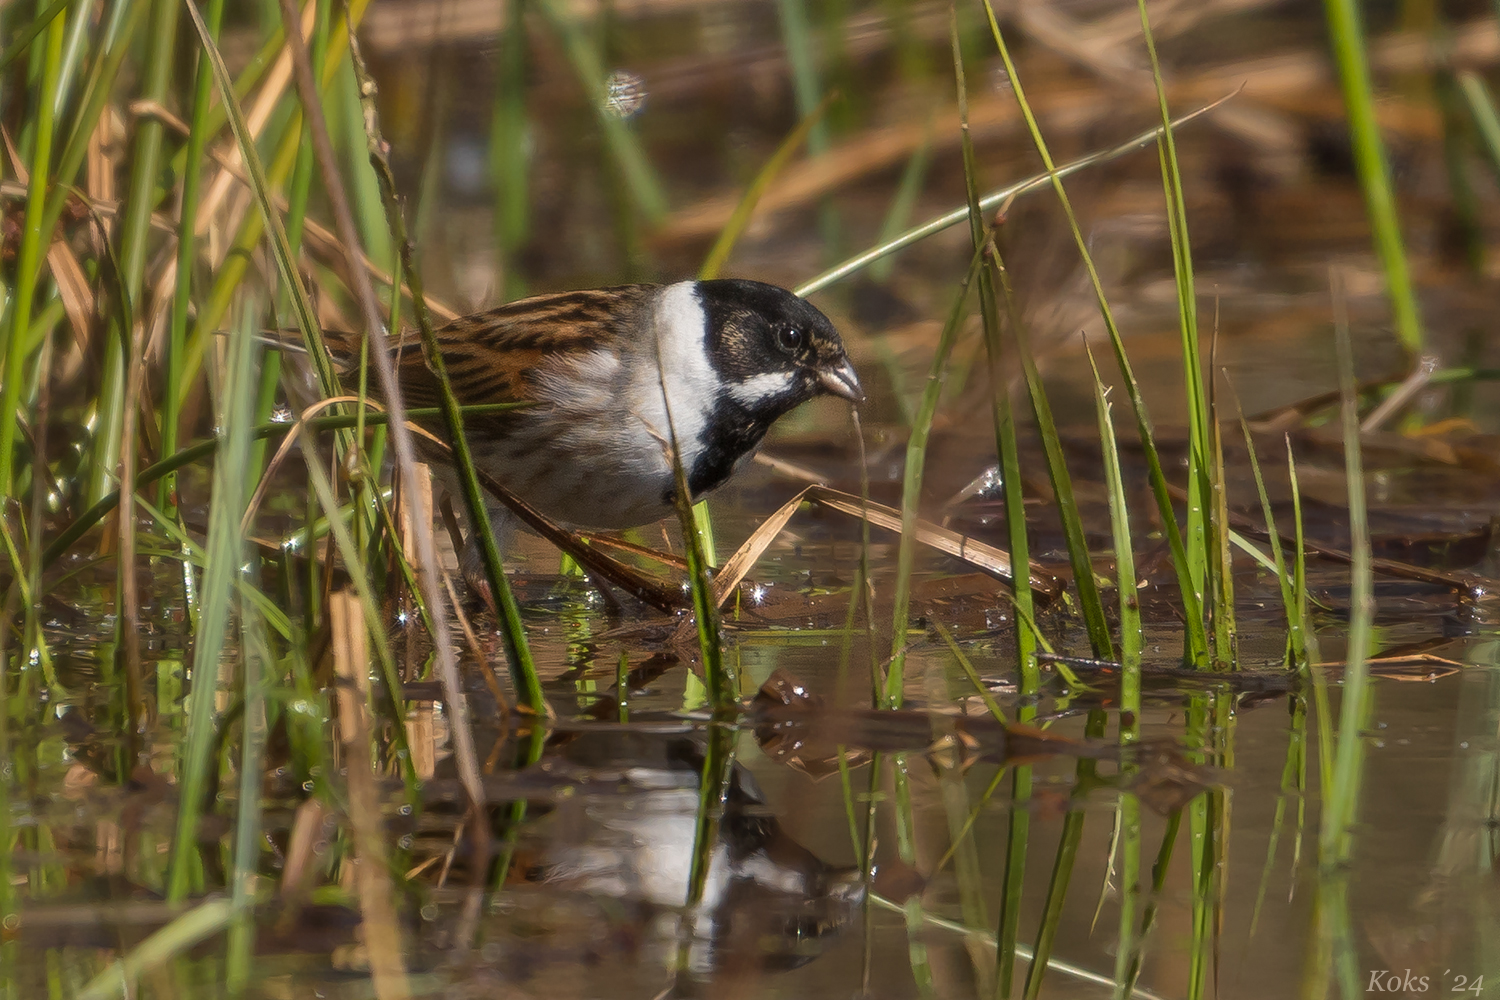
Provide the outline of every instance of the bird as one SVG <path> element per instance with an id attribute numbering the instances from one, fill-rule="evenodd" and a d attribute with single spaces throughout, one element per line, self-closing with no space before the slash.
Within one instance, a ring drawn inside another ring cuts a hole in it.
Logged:
<path id="1" fill-rule="evenodd" d="M 779 286 L 740 278 L 615 286 L 536 295 L 455 320 L 434 332 L 452 390 L 459 405 L 522 403 L 518 409 L 468 418 L 464 430 L 475 465 L 541 514 L 566 527 L 585 530 L 620 530 L 654 523 L 675 511 L 676 483 L 669 442 L 675 441 L 692 502 L 720 488 L 756 450 L 775 421 L 816 396 L 831 395 L 859 404 L 865 394 L 834 323 L 810 302 Z M 418 337 L 387 338 L 402 397 L 409 408 L 441 405 L 441 383 L 426 363 Z M 357 334 L 326 334 L 326 339 L 343 379 L 353 382 L 361 343 Z M 459 562 L 467 584 L 482 595 L 488 589 L 475 533 L 470 524 Z M 486 496 L 486 512 L 502 550 L 513 536 L 517 521 L 500 502 Z M 451 463 L 434 461 L 435 476 L 455 499 L 463 495 Z"/>

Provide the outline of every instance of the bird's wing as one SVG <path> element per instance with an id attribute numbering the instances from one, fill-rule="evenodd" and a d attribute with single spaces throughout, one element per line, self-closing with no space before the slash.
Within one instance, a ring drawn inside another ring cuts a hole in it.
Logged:
<path id="1" fill-rule="evenodd" d="M 630 285 L 541 295 L 503 305 L 492 310 L 459 318 L 434 332 L 451 386 L 460 406 L 535 401 L 533 375 L 542 364 L 567 356 L 618 348 L 656 286 Z M 409 407 L 439 407 L 442 398 L 439 381 L 426 362 L 418 333 L 411 331 L 388 341 L 404 400 Z M 330 345 L 347 373 L 356 371 L 359 346 L 357 337 L 329 334 Z M 371 376 L 368 383 L 375 395 L 377 380 Z"/>

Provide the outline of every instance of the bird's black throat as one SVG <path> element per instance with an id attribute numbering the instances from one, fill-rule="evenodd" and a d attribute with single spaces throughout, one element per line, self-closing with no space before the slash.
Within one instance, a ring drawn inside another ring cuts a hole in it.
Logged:
<path id="1" fill-rule="evenodd" d="M 761 417 L 728 400 L 721 400 L 714 408 L 700 443 L 700 450 L 691 468 L 686 470 L 689 489 L 695 499 L 713 491 L 728 481 L 740 461 L 756 449 L 777 416 Z M 664 498 L 670 503 L 674 501 L 675 490 L 669 487 Z"/>

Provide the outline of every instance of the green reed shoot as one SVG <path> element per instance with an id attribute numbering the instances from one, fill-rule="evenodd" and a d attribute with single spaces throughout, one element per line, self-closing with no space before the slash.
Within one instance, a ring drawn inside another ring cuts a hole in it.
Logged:
<path id="1" fill-rule="evenodd" d="M 440 384 L 444 422 L 451 442 L 471 521 L 471 529 L 479 540 L 487 579 L 501 619 L 501 633 L 514 684 L 531 711 L 546 714 L 545 698 L 526 637 L 519 606 L 507 580 L 464 429 L 462 410 L 454 395 L 423 295 L 420 275 L 414 263 L 393 175 L 387 158 L 375 103 L 375 85 L 356 46 L 351 44 L 350 53 L 364 106 L 370 162 L 379 177 L 388 225 L 401 257 L 402 275 L 410 292 L 426 361 Z M 479 776 L 472 766 L 472 737 L 464 726 L 457 736 L 469 752 L 463 754 L 466 785 L 479 802 Z M 442 656 L 443 681 L 454 701 L 459 697 L 457 669 L 450 656 Z M 409 435 L 397 438 L 398 455 L 404 450 L 410 457 Z M 442 607 L 441 602 L 428 597 L 432 607 Z M 426 582 L 435 588 L 435 578 Z"/>
<path id="2" fill-rule="evenodd" d="M 968 207 L 964 205 L 907 230 L 834 266 L 797 286 L 795 294 L 808 296 L 864 270 L 882 260 L 953 226 L 966 222 L 971 214 Z M 1094 165 L 1110 161 L 1157 141 L 1162 131 L 1161 126 L 1156 126 L 1112 147 L 1072 160 L 1049 171 L 993 191 L 980 198 L 981 212 L 991 212 L 1022 196 L 1050 186 L 1055 178 L 1064 178 Z M 1179 117 L 1172 122 L 1172 129 L 1178 129 L 1217 108 L 1226 98 Z"/>
<path id="3" fill-rule="evenodd" d="M 689 495 L 687 479 L 680 460 L 675 433 L 671 436 L 677 501 L 686 555 L 690 592 L 693 604 L 695 628 L 700 654 L 703 658 L 703 676 L 710 704 L 716 712 L 728 711 L 736 702 L 739 696 L 737 678 L 731 670 L 727 670 L 723 652 L 718 608 L 713 600 L 708 558 L 705 553 L 705 542 L 687 499 Z"/>
<path id="4" fill-rule="evenodd" d="M 186 145 L 180 204 L 176 272 L 165 357 L 163 384 L 171 388 L 182 382 L 188 319 L 192 297 L 198 211 L 203 174 L 201 163 L 208 140 L 206 121 L 211 104 L 213 82 L 211 68 L 207 61 L 199 59 L 194 82 L 190 130 Z M 181 418 L 181 395 L 175 391 L 162 392 L 161 429 L 162 454 L 169 456 L 177 452 Z M 211 0 L 206 6 L 205 18 L 211 38 L 217 42 L 223 17 L 224 0 Z M 169 475 L 162 480 L 158 503 L 170 513 L 175 513 L 175 476 Z"/>
<path id="5" fill-rule="evenodd" d="M 912 574 L 915 559 L 917 522 L 928 441 L 952 351 L 965 315 L 970 287 L 982 265 L 982 251 L 976 251 L 955 295 L 935 350 L 927 381 L 908 440 L 902 490 L 902 529 L 898 549 L 897 576 L 894 589 L 892 656 L 886 677 L 882 703 L 887 708 L 899 707 L 902 702 Z"/>
<path id="6" fill-rule="evenodd" d="M 791 75 L 793 95 L 799 115 L 805 118 L 813 115 L 821 102 L 820 95 L 823 90 L 821 67 L 822 57 L 818 41 L 812 30 L 807 0 L 777 0 L 777 9 Z M 825 254 L 832 256 L 841 241 L 839 213 L 833 201 L 825 197 L 820 202 L 818 210 L 819 231 Z M 823 156 L 831 148 L 828 124 L 820 116 L 810 130 L 807 141 L 809 153 L 814 157 Z"/>
<path id="7" fill-rule="evenodd" d="M 1295 878 L 1300 866 L 1306 807 L 1307 749 L 1307 702 L 1304 694 L 1293 694 L 1287 746 L 1276 804 L 1266 851 L 1266 857 L 1251 914 L 1249 935 L 1253 937 L 1257 929 L 1262 908 L 1274 870 L 1288 802 L 1294 800 L 1297 806 L 1292 855 L 1289 868 Z"/>
<path id="8" fill-rule="evenodd" d="M 1117 975 L 1116 997 L 1133 995 L 1142 967 L 1144 956 L 1144 944 L 1149 938 L 1159 911 L 1181 821 L 1181 810 L 1176 810 L 1169 815 L 1161 844 L 1153 862 L 1151 886 L 1145 897 L 1139 929 L 1132 937 L 1134 946 L 1130 952 L 1125 976 L 1121 981 Z"/>
<path id="9" fill-rule="evenodd" d="M 1003 290 L 1014 337 L 1019 347 L 1023 332 L 999 252 L 984 224 L 972 138 L 969 129 L 967 85 L 956 11 L 950 11 L 950 41 L 957 95 L 972 250 L 988 258 L 979 275 L 979 289 L 996 449 L 1006 501 L 1007 540 L 1014 566 L 1026 566 L 1029 562 L 1029 545 L 1017 439 L 1008 386 L 1002 358 L 1001 331 L 996 298 L 997 290 Z M 1031 630 L 1018 620 L 1015 631 L 1018 661 L 1022 673 L 1036 679 L 1035 638 Z M 1028 573 L 1020 572 L 1013 575 L 1012 590 L 1019 618 L 1034 618 L 1035 606 Z"/>
<path id="10" fill-rule="evenodd" d="M 921 893 L 913 893 L 906 901 L 903 908 L 907 933 L 908 957 L 913 978 L 920 996 L 927 1000 L 938 997 L 933 970 L 924 936 L 925 918 Z M 894 814 L 898 855 L 903 863 L 914 868 L 917 864 L 915 839 L 916 823 L 908 771 L 908 758 L 906 754 L 895 754 L 892 759 Z"/>
<path id="11" fill-rule="evenodd" d="M 1292 575 L 1293 593 L 1302 627 L 1304 673 L 1308 666 L 1321 660 L 1318 648 L 1316 631 L 1311 618 L 1310 597 L 1307 585 L 1305 539 L 1299 480 L 1289 434 L 1285 440 L 1290 491 L 1294 524 L 1294 542 Z"/>
<path id="12" fill-rule="evenodd" d="M 1136 417 L 1137 429 L 1148 464 L 1153 492 L 1168 539 L 1184 605 L 1186 647 L 1185 660 L 1201 667 L 1208 662 L 1208 638 L 1203 611 L 1203 594 L 1191 570 L 1191 555 L 1185 547 L 1170 497 L 1145 402 L 1125 351 L 1123 341 L 1077 218 L 1025 93 L 1014 63 L 989 0 L 984 0 L 991 31 L 1034 145 L 1047 168 L 1049 180 L 1069 221 L 1069 225 L 1087 273 Z"/>
<path id="13" fill-rule="evenodd" d="M 735 743 L 736 734 L 733 728 L 723 725 L 714 725 L 709 728 L 699 783 L 699 797 L 696 815 L 694 845 L 689 872 L 687 897 L 685 902 L 689 916 L 685 922 L 689 925 L 704 897 L 712 852 L 718 841 L 719 825 L 734 773 Z M 684 937 L 690 938 L 691 934 L 685 932 Z"/>
<path id="14" fill-rule="evenodd" d="M 136 995 L 136 984 L 141 976 L 163 965 L 192 948 L 196 944 L 222 931 L 236 917 L 236 903 L 220 897 L 207 899 L 183 913 L 147 938 L 90 980 L 76 996 L 77 1000 L 112 1000 L 117 997 Z"/>
<path id="15" fill-rule="evenodd" d="M 929 120 L 923 141 L 914 151 L 908 161 L 881 226 L 876 245 L 885 245 L 895 240 L 906 230 L 931 162 L 933 149 L 933 123 Z M 882 284 L 890 278 L 894 267 L 894 256 L 886 256 L 870 265 L 870 279 Z"/>
<path id="16" fill-rule="evenodd" d="M 498 88 L 490 130 L 490 163 L 495 191 L 494 207 L 496 240 L 503 272 L 503 294 L 507 301 L 525 296 L 525 283 L 520 270 L 519 254 L 530 232 L 530 187 L 528 178 L 526 83 L 527 61 L 527 38 L 523 17 L 527 0 L 505 0 L 506 15 L 499 42 Z"/>
<path id="17" fill-rule="evenodd" d="M 1025 946 L 1020 943 L 1020 925 L 1028 855 L 1033 784 L 1033 765 L 1019 763 L 1013 767 L 1002 894 L 996 934 L 996 973 L 994 993 L 995 1000 L 1008 1000 L 1013 991 L 1016 958 L 1025 954 Z M 1033 722 L 1038 715 L 1037 697 L 1040 681 L 1033 656 L 1029 669 L 1023 663 L 1020 688 L 1023 699 L 1016 708 L 1017 721 L 1024 724 Z"/>
<path id="18" fill-rule="evenodd" d="M 1138 945 L 1135 932 L 1136 918 L 1141 893 L 1139 885 L 1142 841 L 1140 800 L 1134 793 L 1122 793 L 1118 804 L 1120 885 L 1120 908 L 1115 957 L 1115 998 L 1125 1000 L 1130 994 L 1130 970 L 1131 958 Z M 1127 728 L 1122 721 L 1122 739 Z"/>
<path id="19" fill-rule="evenodd" d="M 1104 483 L 1108 492 L 1119 604 L 1121 651 L 1120 737 L 1122 746 L 1139 740 L 1139 720 L 1141 709 L 1141 658 L 1144 641 L 1128 508 L 1117 442 L 1107 392 L 1090 349 L 1087 354 L 1093 379 L 1096 411 L 1103 461 Z"/>
<path id="20" fill-rule="evenodd" d="M 239 526 L 246 500 L 244 477 L 248 457 L 255 377 L 253 332 L 259 316 L 248 306 L 229 338 L 225 389 L 217 422 L 221 439 L 218 460 L 214 465 L 208 534 L 205 549 L 207 560 L 200 594 L 201 616 L 193 650 L 192 686 L 183 754 L 178 770 L 180 794 L 166 893 L 168 901 L 181 902 L 193 891 L 194 874 L 197 869 L 197 835 L 203 807 L 211 797 L 207 786 L 210 759 L 216 740 L 216 698 L 222 652 L 230 618 L 235 581 L 242 561 Z"/>
<path id="21" fill-rule="evenodd" d="M 1462 71 L 1457 74 L 1458 86 L 1477 130 L 1480 148 L 1494 173 L 1500 177 L 1500 115 L 1497 111 L 1493 95 L 1483 78 L 1473 71 Z"/>
<path id="22" fill-rule="evenodd" d="M 1287 662 L 1291 664 L 1305 663 L 1305 654 L 1303 609 L 1296 593 L 1296 581 L 1288 570 L 1283 552 L 1282 542 L 1258 459 L 1257 451 L 1248 422 L 1241 412 L 1240 423 L 1266 527 L 1274 569 L 1278 582 L 1288 629 Z"/>
<path id="23" fill-rule="evenodd" d="M 1085 812 L 1081 801 L 1073 801 L 1064 818 L 1033 950 L 1033 957 L 1028 969 L 1023 995 L 1028 1000 L 1035 1000 L 1039 995 L 1061 924 L 1066 898 L 1082 839 Z M 1093 783 L 1097 769 L 1097 760 L 1079 759 L 1075 774 L 1075 794 Z M 1103 736 L 1107 722 L 1107 714 L 1101 710 L 1091 710 L 1085 728 L 1085 738 L 1098 739 Z"/>
<path id="24" fill-rule="evenodd" d="M 264 754 L 267 738 L 266 698 L 272 656 L 264 625 L 252 609 L 241 603 L 241 697 L 242 703 L 238 797 L 233 867 L 230 882 L 231 899 L 238 914 L 230 929 L 226 966 L 226 983 L 233 992 L 242 991 L 249 980 L 256 933 L 254 914 L 254 885 L 259 868 L 262 841 L 262 795 Z"/>
<path id="25" fill-rule="evenodd" d="M 1375 113 L 1375 100 L 1358 0 L 1324 0 L 1333 51 L 1344 96 L 1356 169 L 1363 191 L 1376 252 L 1385 273 L 1387 295 L 1390 299 L 1397 336 L 1408 351 L 1415 355 L 1424 349 L 1425 335 L 1404 246 L 1388 161 Z"/>
<path id="26" fill-rule="evenodd" d="M 1199 342 L 1198 316 L 1191 246 L 1182 176 L 1178 159 L 1165 88 L 1145 0 L 1138 0 L 1138 9 L 1152 74 L 1163 131 L 1158 146 L 1177 294 L 1190 444 L 1189 450 L 1187 523 L 1184 530 L 1188 568 L 1197 591 L 1209 595 L 1209 614 L 1214 630 L 1215 659 L 1222 663 L 1231 662 L 1234 619 L 1231 576 L 1226 556 L 1216 560 L 1215 553 L 1225 550 L 1222 532 L 1214 530 L 1214 513 L 1224 495 L 1222 484 L 1222 463 L 1214 461 L 1213 440 L 1216 424 L 1205 388 Z"/>
<path id="27" fill-rule="evenodd" d="M 30 380 L 22 373 L 27 360 L 28 330 L 43 255 L 50 240 L 50 228 L 44 228 L 44 206 L 52 164 L 54 134 L 56 129 L 56 96 L 59 86 L 65 23 L 52 17 L 45 28 L 41 83 L 35 97 L 35 127 L 21 243 L 17 258 L 17 282 L 6 316 L 3 377 L 0 381 L 0 498 L 17 498 L 13 465 L 18 424 L 15 418 L 23 386 Z"/>
<path id="28" fill-rule="evenodd" d="M 1189 805 L 1190 850 L 1192 882 L 1192 930 L 1188 953 L 1188 997 L 1197 1000 L 1209 995 L 1212 970 L 1219 954 L 1217 938 L 1221 924 L 1222 895 L 1219 879 L 1227 835 L 1225 799 L 1221 792 L 1209 791 L 1198 796 Z M 1188 708 L 1188 738 L 1193 739 L 1195 733 L 1207 731 L 1209 724 L 1201 724 L 1201 719 L 1211 719 L 1214 733 L 1222 731 L 1217 724 L 1224 721 L 1225 698 L 1212 694 L 1193 697 Z"/>
<path id="29" fill-rule="evenodd" d="M 1342 289 L 1335 287 L 1336 317 L 1335 328 L 1342 400 L 1341 413 L 1349 503 L 1351 567 L 1350 624 L 1332 785 L 1325 790 L 1319 861 L 1325 873 L 1347 863 L 1352 852 L 1352 831 L 1358 805 L 1365 743 L 1360 735 L 1372 701 L 1367 660 L 1372 641 L 1374 602 L 1370 542 L 1359 431 L 1358 400 L 1347 319 L 1343 316 Z"/>
<path id="30" fill-rule="evenodd" d="M 1209 500 L 1206 539 L 1208 558 L 1214 645 L 1214 663 L 1221 668 L 1232 669 L 1238 665 L 1233 556 L 1233 532 L 1230 527 L 1222 424 L 1219 405 L 1217 349 L 1218 341 L 1218 318 L 1216 314 L 1210 361 L 1208 408 L 1209 452 L 1204 477 L 1207 481 Z"/>

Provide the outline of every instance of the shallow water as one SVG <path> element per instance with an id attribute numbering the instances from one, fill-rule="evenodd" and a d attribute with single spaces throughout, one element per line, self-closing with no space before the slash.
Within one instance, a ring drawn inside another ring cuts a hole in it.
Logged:
<path id="1" fill-rule="evenodd" d="M 498 709 L 480 670 L 504 667 L 492 620 L 477 619 L 488 666 L 464 662 L 475 740 L 497 800 L 528 800 L 524 816 L 498 809 L 490 833 L 513 856 L 501 891 L 485 892 L 470 852 L 445 709 L 423 666 L 423 640 L 389 610 L 399 659 L 410 665 L 407 730 L 421 787 L 407 794 L 387 758 L 381 788 L 413 996 L 989 996 L 1007 855 L 1019 816 L 1028 820 L 1018 942 L 1035 945 L 1065 828 L 1083 821 L 1041 997 L 1112 997 L 1121 899 L 1110 839 L 1121 796 L 1111 760 L 1081 784 L 1076 748 L 1030 760 L 1032 795 L 1020 804 L 992 746 L 942 742 L 956 716 L 983 721 L 985 709 L 936 627 L 947 628 L 1012 719 L 1017 707 L 1012 608 L 1000 583 L 950 558 L 920 556 L 905 691 L 916 727 L 847 741 L 849 802 L 829 745 L 765 741 L 758 715 L 714 726 L 676 623 L 631 604 L 613 614 L 584 583 L 557 575 L 553 550 L 524 538 L 512 566 L 557 724 L 526 777 L 522 719 Z M 1211 787 L 1183 813 L 1143 957 L 1139 996 L 1191 996 L 1195 963 L 1213 955 L 1207 987 L 1223 998 L 1303 995 L 1314 953 L 1320 891 L 1348 887 L 1348 960 L 1357 982 L 1378 993 L 1477 995 L 1500 983 L 1492 899 L 1500 787 L 1500 604 L 1429 584 L 1378 578 L 1377 651 L 1443 657 L 1376 673 L 1352 867 L 1319 879 L 1320 743 L 1311 689 L 1253 694 L 1167 676 L 1149 684 L 1142 727 L 1187 778 Z M 119 738 L 111 566 L 85 567 L 52 589 L 48 633 L 59 684 L 11 726 L 4 768 L 19 847 L 11 877 L 24 903 L 5 983 L 15 997 L 69 996 L 173 915 L 159 902 L 177 792 L 166 780 L 183 728 L 184 614 L 176 563 L 154 562 L 147 583 L 145 658 L 160 712 L 136 747 Z M 1314 156 L 1327 122 L 1288 115 L 1296 171 L 1275 174 L 1272 151 L 1249 156 L 1230 124 L 1183 133 L 1205 331 L 1218 308 L 1218 358 L 1246 413 L 1261 414 L 1326 391 L 1336 383 L 1327 280 L 1332 259 L 1346 271 L 1361 378 L 1402 372 L 1350 175 Z M 591 115 L 555 51 L 532 68 L 533 235 L 521 248 L 497 248 L 485 177 L 473 171 L 476 121 L 487 121 L 497 54 L 489 43 L 456 42 L 421 70 L 372 41 L 399 149 L 428 149 L 411 99 L 445 82 L 449 101 L 431 144 L 445 173 L 422 242 L 434 292 L 466 307 L 491 303 L 517 275 L 533 290 L 693 273 L 706 241 L 662 236 L 649 257 L 611 204 Z M 745 181 L 794 121 L 771 8 L 737 4 L 625 17 L 616 61 L 643 73 L 647 104 L 634 118 L 681 209 Z M 746 697 L 781 672 L 824 699 L 820 716 L 868 705 L 870 663 L 888 658 L 894 536 L 874 532 L 875 638 L 844 630 L 860 551 L 856 523 L 830 510 L 800 513 L 753 571 L 727 642 Z M 1433 439 L 1384 432 L 1365 441 L 1376 554 L 1442 568 L 1496 573 L 1500 391 L 1480 381 L 1458 412 L 1445 389 L 1419 394 L 1417 413 L 1471 422 Z M 295 906 L 280 903 L 299 808 L 324 775 L 302 775 L 273 737 L 257 894 L 262 922 L 247 996 L 364 998 L 373 995 L 351 871 L 337 820 L 322 824 L 315 891 Z M 834 290 L 816 300 L 839 321 L 871 397 L 864 410 L 872 496 L 898 503 L 907 411 L 924 378 L 939 321 L 967 255 L 967 233 L 955 230 L 905 255 L 886 286 Z M 1114 163 L 1078 181 L 1090 233 L 1170 462 L 1181 462 L 1183 406 L 1172 272 L 1150 152 Z M 1106 553 L 1108 525 L 1080 329 L 1097 351 L 1101 328 L 1055 213 L 1038 199 L 1013 208 L 1005 246 L 1038 341 L 1096 551 Z M 831 246 L 810 197 L 752 226 L 732 260 L 733 273 L 793 284 L 874 239 L 904 156 L 836 185 L 841 229 Z M 955 376 L 935 432 L 925 494 L 928 514 L 984 541 L 1002 540 L 1001 506 L 989 495 L 942 506 L 994 461 L 986 394 Z M 1438 222 L 1411 213 L 1434 349 L 1449 364 L 1500 365 L 1500 343 L 1471 335 L 1490 328 L 1494 286 L 1443 257 Z M 1151 526 L 1140 458 L 1124 435 L 1152 666 L 1174 668 L 1182 640 L 1169 566 Z M 860 473 L 843 406 L 822 400 L 781 424 L 765 451 L 855 493 Z M 1348 545 L 1340 439 L 1324 426 L 1293 433 L 1313 538 Z M 1239 559 L 1240 667 L 1280 665 L 1286 641 L 1274 579 Z M 802 484 L 758 464 L 712 501 L 723 556 Z M 140 996 L 226 996 L 222 934 L 141 979 Z M 725 752 L 723 807 L 699 912 L 683 915 L 705 760 Z M 1154 111 L 1087 82 L 1093 113 L 1059 140 L 1082 153 L 1137 130 Z M 1033 707 L 1052 735 L 1083 741 L 1089 708 L 1118 723 L 1110 686 L 1072 694 L 1052 675 Z M 1349 589 L 1345 566 L 1311 563 L 1322 656 L 1336 669 L 1346 642 Z M 207 826 L 210 890 L 223 885 L 238 777 L 227 760 L 220 809 Z M 1022 136 L 990 133 L 980 143 L 986 181 L 1011 181 L 1033 168 Z M 961 202 L 962 178 L 952 148 L 943 147 L 913 214 L 918 220 Z M 866 94 L 861 127 L 874 135 L 908 120 L 894 83 Z M 1318 25 L 1289 17 L 1250 49 L 1300 52 L 1323 45 Z M 1061 653 L 1089 655 L 1078 615 L 1058 604 L 1039 623 Z M 1226 424 L 1233 508 L 1260 517 L 1233 424 Z M 1032 510 L 1035 555 L 1053 566 L 1067 562 L 1060 532 L 1045 502 Z M 1436 152 L 1404 148 L 1403 181 L 1413 199 L 1433 194 Z M 1279 431 L 1256 439 L 1281 516 L 1288 517 Z M 1203 809 L 1220 858 L 1195 886 L 1193 809 Z M 1170 819 L 1145 808 L 1140 836 L 1145 879 Z M 873 798 L 876 876 L 867 891 L 856 867 Z M 1027 497 L 1050 497 L 1039 448 L 1026 444 Z M 702 65 L 732 55 L 748 66 L 743 94 Z M 1068 84 L 1068 68 L 1033 54 L 1038 83 Z M 645 530 L 644 544 L 673 545 L 675 535 Z M 867 749 L 890 740 L 874 777 Z"/>

